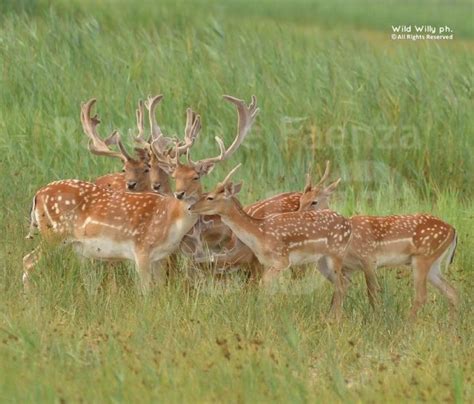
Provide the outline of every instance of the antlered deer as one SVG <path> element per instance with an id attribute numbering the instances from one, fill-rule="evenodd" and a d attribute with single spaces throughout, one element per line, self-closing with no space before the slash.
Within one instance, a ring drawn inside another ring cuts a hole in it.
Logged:
<path id="1" fill-rule="evenodd" d="M 200 198 L 203 193 L 201 182 L 202 177 L 209 174 L 214 168 L 217 163 L 227 160 L 234 154 L 248 134 L 259 111 L 257 104 L 256 96 L 252 96 L 252 101 L 248 107 L 244 101 L 228 95 L 223 95 L 224 99 L 236 106 L 238 118 L 237 133 L 231 145 L 226 149 L 223 140 L 216 136 L 215 139 L 219 146 L 220 152 L 219 156 L 204 159 L 196 162 L 191 159 L 189 149 L 187 152 L 187 163 L 182 163 L 179 159 L 179 155 L 175 154 L 163 154 L 159 148 L 155 147 L 157 143 L 153 142 L 152 147 L 161 167 L 175 180 L 175 194 L 176 198 L 193 202 Z M 222 225 L 219 217 L 215 216 L 202 218 L 207 225 L 200 222 L 199 226 L 205 230 L 201 234 L 202 239 L 207 246 L 211 248 L 217 246 L 230 237 L 231 233 L 227 226 Z"/>
<path id="2" fill-rule="evenodd" d="M 308 263 L 318 263 L 321 271 L 334 284 L 335 292 L 333 306 L 336 315 L 340 317 L 344 291 L 342 283 L 342 263 L 351 235 L 351 226 L 348 220 L 334 212 L 328 210 L 320 211 L 314 211 L 292 212 L 277 214 L 258 219 L 247 214 L 242 207 L 236 197 L 241 188 L 241 184 L 233 184 L 229 179 L 239 165 L 211 192 L 204 195 L 190 207 L 190 212 L 206 215 L 219 215 L 223 221 L 241 241 L 249 247 L 258 259 L 266 268 L 263 275 L 262 283 L 267 284 L 290 266 Z"/>
<path id="3" fill-rule="evenodd" d="M 427 280 L 441 292 L 448 300 L 454 309 L 458 304 L 458 298 L 456 290 L 444 279 L 441 273 L 441 264 L 445 259 L 448 265 L 452 262 L 455 251 L 457 240 L 456 232 L 453 227 L 440 219 L 428 214 L 412 214 L 408 215 L 378 216 L 352 216 L 350 220 L 352 227 L 352 237 L 344 261 L 345 272 L 356 270 L 364 270 L 369 294 L 372 304 L 378 293 L 378 287 L 375 275 L 376 269 L 380 267 L 390 267 L 402 265 L 410 265 L 413 269 L 415 292 L 415 297 L 411 312 L 411 316 L 416 316 L 419 309 L 426 302 L 427 294 Z M 300 202 L 300 211 L 319 209 L 321 204 L 327 209 L 328 199 L 337 183 L 327 188 L 313 187 L 307 186 Z"/>
<path id="4" fill-rule="evenodd" d="M 169 195 L 171 191 L 168 174 L 162 170 L 154 153 L 151 152 L 151 142 L 155 142 L 155 149 L 159 150 L 161 154 L 175 153 L 176 149 L 171 147 L 173 139 L 163 136 L 160 128 L 157 123 L 155 111 L 163 96 L 158 95 L 153 97 L 149 97 L 146 102 L 139 101 L 136 116 L 138 135 L 133 138 L 136 144 L 135 151 L 138 157 L 133 157 L 127 152 L 122 143 L 118 131 L 114 131 L 109 137 L 103 140 L 98 136 L 97 127 L 100 121 L 97 115 L 91 116 L 91 111 L 96 101 L 92 99 L 81 106 L 81 120 L 84 132 L 89 138 L 88 149 L 93 154 L 118 158 L 124 163 L 123 172 L 108 174 L 97 178 L 93 183 L 117 191 L 141 192 L 151 191 Z M 199 130 L 196 126 L 200 125 L 198 117 L 192 110 L 188 108 L 184 142 L 180 142 L 177 149 L 180 155 L 185 154 L 193 144 Z M 144 136 L 144 110 L 145 106 L 148 111 L 151 133 L 147 140 Z M 113 145 L 118 146 L 120 151 L 114 151 L 109 148 Z"/>

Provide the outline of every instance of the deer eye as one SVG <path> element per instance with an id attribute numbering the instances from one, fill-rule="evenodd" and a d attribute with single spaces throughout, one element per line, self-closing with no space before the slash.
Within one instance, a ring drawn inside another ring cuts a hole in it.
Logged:
<path id="1" fill-rule="evenodd" d="M 314 201 L 310 204 L 313 206 L 316 206 L 318 203 L 318 201 Z"/>
<path id="2" fill-rule="evenodd" d="M 124 169 L 121 170 L 124 174 L 126 170 Z"/>
<path id="3" fill-rule="evenodd" d="M 145 168 L 144 173 L 148 173 L 149 172 L 149 168 Z"/>
<path id="4" fill-rule="evenodd" d="M 198 177 L 195 177 L 194 176 L 193 181 L 197 181 L 201 178 L 197 176 Z"/>
<path id="5" fill-rule="evenodd" d="M 214 197 L 209 196 L 205 199 L 210 201 L 214 200 Z"/>

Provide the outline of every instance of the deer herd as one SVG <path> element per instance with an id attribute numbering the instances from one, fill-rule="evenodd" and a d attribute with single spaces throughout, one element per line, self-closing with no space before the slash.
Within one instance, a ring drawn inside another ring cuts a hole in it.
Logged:
<path id="1" fill-rule="evenodd" d="M 339 318 L 351 275 L 358 269 L 364 273 L 370 304 L 376 305 L 379 294 L 376 272 L 379 267 L 410 265 L 413 271 L 415 296 L 410 315 L 414 317 L 427 298 L 427 280 L 448 299 L 452 308 L 456 308 L 458 301 L 456 290 L 441 276 L 441 263 L 452 263 L 457 241 L 455 228 L 428 213 L 394 216 L 354 216 L 347 218 L 330 209 L 329 200 L 341 179 L 326 185 L 329 174 L 329 161 L 321 181 L 313 185 L 309 174 L 303 191 L 285 192 L 243 207 L 237 198 L 243 184 L 231 180 L 240 165 L 236 167 L 210 192 L 203 192 L 201 181 L 219 163 L 229 159 L 237 150 L 249 133 L 259 111 L 255 96 L 249 105 L 229 95 L 223 99 L 236 107 L 238 120 L 235 138 L 228 148 L 220 137 L 215 138 L 220 151 L 217 156 L 195 161 L 191 160 L 191 150 L 201 130 L 201 117 L 191 109 L 187 109 L 183 140 L 164 136 L 156 120 L 156 109 L 164 96 L 159 95 L 139 102 L 136 114 L 137 133 L 134 137 L 135 148 L 131 155 L 123 145 L 120 133 L 116 130 L 104 139 L 98 133 L 99 117 L 91 113 L 96 100 L 92 99 L 81 106 L 81 121 L 91 154 L 119 158 L 123 164 L 123 171 L 102 176 L 91 182 L 74 179 L 55 181 L 41 188 L 33 198 L 29 239 L 38 231 L 42 237 L 40 244 L 23 259 L 23 285 L 28 290 L 30 283 L 30 275 L 41 256 L 44 243 L 70 244 L 80 257 L 111 261 L 131 260 L 135 263 L 141 289 L 145 294 L 153 284 L 165 281 L 169 256 L 180 252 L 197 263 L 209 262 L 222 273 L 231 267 L 251 268 L 251 278 L 265 288 L 271 285 L 288 268 L 310 263 L 315 264 L 323 276 L 333 284 L 334 292 L 330 310 Z M 145 117 L 147 111 L 150 134 L 145 135 Z"/>

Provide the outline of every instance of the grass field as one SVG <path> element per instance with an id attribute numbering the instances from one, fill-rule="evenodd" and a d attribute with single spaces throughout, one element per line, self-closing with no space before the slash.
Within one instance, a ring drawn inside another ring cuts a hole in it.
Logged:
<path id="1" fill-rule="evenodd" d="M 128 402 L 132 401 L 331 402 L 339 401 L 370 402 L 428 401 L 473 402 L 473 322 L 474 210 L 473 17 L 473 2 L 400 1 L 381 4 L 370 1 L 195 1 L 132 2 L 107 0 L 7 1 L 0 2 L 0 206 L 0 402 Z M 369 307 L 360 275 L 349 292 L 341 325 L 327 322 L 331 288 L 317 273 L 296 281 L 287 280 L 287 291 L 271 295 L 242 285 L 237 274 L 225 286 L 205 276 L 188 280 L 193 268 L 183 261 L 178 276 L 168 285 L 144 298 L 137 293 L 133 268 L 125 265 L 112 274 L 98 264 L 81 265 L 69 251 L 50 251 L 39 266 L 31 295 L 22 294 L 21 259 L 37 243 L 25 240 L 32 196 L 39 187 L 58 178 L 89 179 L 120 168 L 116 162 L 88 155 L 79 119 L 79 103 L 96 95 L 104 135 L 117 126 L 124 134 L 133 127 L 136 100 L 156 92 L 166 94 L 158 116 L 165 133 L 183 133 L 186 106 L 191 106 L 203 116 L 203 130 L 193 157 L 216 153 L 215 134 L 231 141 L 235 128 L 234 111 L 219 98 L 226 93 L 248 100 L 256 93 L 262 110 L 250 135 L 235 157 L 204 180 L 209 188 L 235 163 L 244 162 L 239 175 L 245 182 L 241 200 L 248 203 L 281 191 L 302 189 L 306 169 L 320 175 L 326 158 L 333 162 L 333 175 L 344 179 L 334 200 L 334 208 L 344 214 L 364 213 L 377 214 L 430 212 L 455 225 L 461 242 L 446 277 L 458 288 L 462 302 L 459 317 L 450 318 L 447 303 L 431 288 L 428 302 L 416 324 L 406 321 L 412 294 L 411 272 L 403 268 L 379 271 L 383 292 L 383 308 L 374 313 Z M 449 25 L 456 31 L 454 41 L 390 41 L 391 24 Z"/>

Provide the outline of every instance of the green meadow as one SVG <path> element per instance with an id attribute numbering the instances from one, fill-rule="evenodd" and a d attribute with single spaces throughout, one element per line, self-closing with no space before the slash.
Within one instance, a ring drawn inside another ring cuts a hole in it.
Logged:
<path id="1" fill-rule="evenodd" d="M 473 402 L 473 360 L 474 173 L 473 55 L 474 48 L 473 1 L 395 1 L 221 1 L 29 0 L 0 0 L 0 314 L 0 402 L 399 402 Z M 383 289 L 381 306 L 375 311 L 369 307 L 362 275 L 356 274 L 345 303 L 343 322 L 334 323 L 327 314 L 333 288 L 312 267 L 301 280 L 284 279 L 282 289 L 273 295 L 245 284 L 237 271 L 221 282 L 182 259 L 168 285 L 144 297 L 138 293 L 133 266 L 125 264 L 113 269 L 97 262 L 82 263 L 68 250 L 49 250 L 33 275 L 34 290 L 25 296 L 21 283 L 22 259 L 39 241 L 26 240 L 32 198 L 37 189 L 54 180 L 68 178 L 90 179 L 121 169 L 119 161 L 90 155 L 79 119 L 80 103 L 96 96 L 102 136 L 118 127 L 129 148 L 133 143 L 127 132 L 134 130 L 137 99 L 162 92 L 166 97 L 156 112 L 164 133 L 183 136 L 186 108 L 190 106 L 202 115 L 203 130 L 191 153 L 194 159 L 219 153 L 213 136 L 221 136 L 229 145 L 236 130 L 235 110 L 220 97 L 225 93 L 247 100 L 255 93 L 261 110 L 250 134 L 235 156 L 204 179 L 208 190 L 240 161 L 243 165 L 236 177 L 245 181 L 240 200 L 246 204 L 280 192 L 303 189 L 305 172 L 322 175 L 325 160 L 332 161 L 332 178 L 343 177 L 332 208 L 346 215 L 430 212 L 456 227 L 459 241 L 454 263 L 444 272 L 462 299 L 458 315 L 451 317 L 446 300 L 432 288 L 416 323 L 407 320 L 414 288 L 409 267 L 378 270 Z M 448 26 L 455 32 L 453 41 L 391 41 L 392 25 Z"/>

